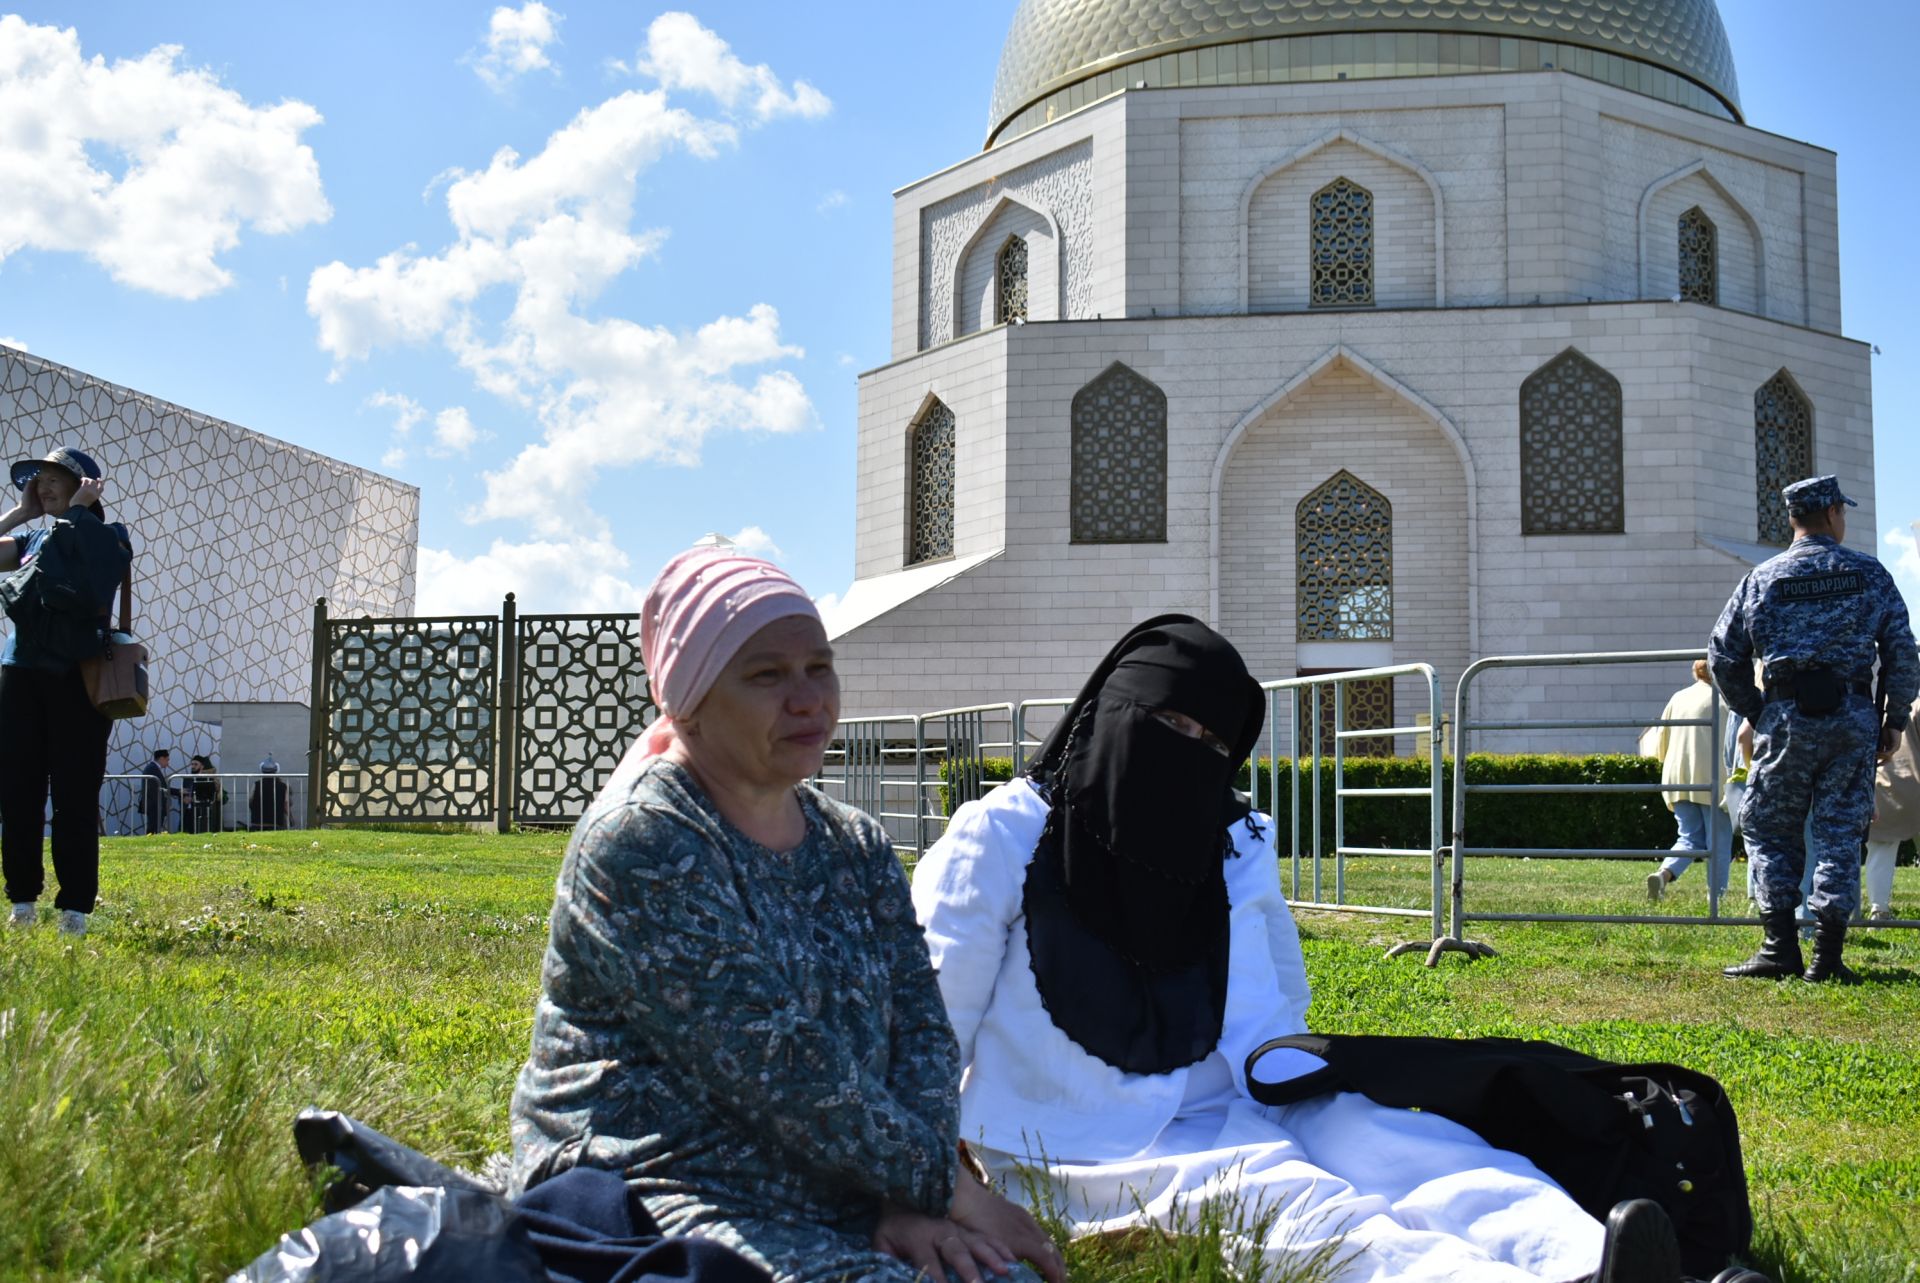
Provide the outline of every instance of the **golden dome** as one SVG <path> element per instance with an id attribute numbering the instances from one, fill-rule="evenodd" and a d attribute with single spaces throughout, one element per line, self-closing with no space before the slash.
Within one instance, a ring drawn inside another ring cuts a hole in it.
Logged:
<path id="1" fill-rule="evenodd" d="M 992 100 L 989 146 L 1043 123 L 1052 115 L 1145 80 L 1149 85 L 1267 83 L 1560 68 L 1733 119 L 1740 119 L 1738 87 L 1732 55 L 1714 0 L 1021 0 L 1004 47 Z"/>

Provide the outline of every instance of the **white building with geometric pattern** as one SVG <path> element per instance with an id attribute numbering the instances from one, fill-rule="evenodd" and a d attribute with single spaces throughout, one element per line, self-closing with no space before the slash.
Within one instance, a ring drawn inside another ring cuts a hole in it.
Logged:
<path id="1" fill-rule="evenodd" d="M 12 349 L 0 346 L 0 459 L 38 458 L 57 445 L 73 445 L 91 454 L 103 469 L 108 520 L 127 523 L 134 545 L 134 632 L 150 649 L 151 702 L 145 717 L 115 724 L 109 749 L 108 774 L 136 771 L 154 746 L 172 747 L 174 769 L 184 771 L 189 753 L 208 752 L 223 771 L 252 772 L 259 759 L 227 762 L 220 756 L 220 729 L 194 717 L 195 705 L 308 705 L 314 599 L 325 596 L 334 615 L 409 615 L 414 606 L 419 506 L 418 488 Z M 285 773 L 305 773 L 305 726 L 295 740 L 271 747 Z"/>
<path id="2" fill-rule="evenodd" d="M 1122 630 L 1156 611 L 1191 612 L 1229 635 L 1261 679 L 1390 663 L 1434 663 L 1446 691 L 1481 655 L 1699 647 L 1733 584 L 1785 541 L 1778 486 L 1814 472 L 1839 473 L 1864 533 L 1875 528 L 1869 350 L 1842 334 L 1834 154 L 1745 124 L 1727 38 L 1712 0 L 1565 0 L 1519 6 L 1448 0 L 1024 0 L 1005 46 L 984 150 L 895 193 L 892 361 L 860 377 L 856 580 L 833 622 L 849 715 L 1070 694 Z M 1486 714 L 1652 716 L 1685 673 L 1580 670 L 1487 691 Z"/>

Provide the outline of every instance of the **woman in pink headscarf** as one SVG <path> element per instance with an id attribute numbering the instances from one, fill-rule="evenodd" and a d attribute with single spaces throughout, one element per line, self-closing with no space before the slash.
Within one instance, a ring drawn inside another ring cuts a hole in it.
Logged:
<path id="1" fill-rule="evenodd" d="M 616 1170 L 666 1233 L 703 1236 L 739 1250 L 783 1282 L 874 1279 L 1033 1277 L 1019 1259 L 1035 1260 L 1055 1283 L 1064 1279 L 1056 1251 L 1031 1218 L 968 1174 L 957 1149 L 959 1055 L 900 868 L 881 826 L 804 783 L 818 771 L 838 717 L 838 682 L 826 634 L 811 599 L 776 566 L 720 550 L 699 548 L 672 560 L 643 601 L 642 654 L 663 717 L 634 746 L 576 829 L 559 876 L 532 1043 L 511 1104 L 516 1193 L 577 1165 Z"/>

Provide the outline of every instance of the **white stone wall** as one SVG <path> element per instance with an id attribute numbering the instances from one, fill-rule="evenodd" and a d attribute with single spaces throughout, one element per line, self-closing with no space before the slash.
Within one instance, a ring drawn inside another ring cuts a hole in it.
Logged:
<path id="1" fill-rule="evenodd" d="M 1156 610 L 1182 610 L 1218 621 L 1270 679 L 1307 665 L 1292 640 L 1290 522 L 1300 496 L 1342 466 L 1389 494 L 1396 512 L 1396 660 L 1434 662 L 1448 692 L 1474 656 L 1699 646 L 1736 580 L 1758 559 L 1753 392 L 1785 368 L 1815 404 L 1815 470 L 1838 472 L 1864 504 L 1858 528 L 1873 529 L 1870 371 L 1863 347 L 1841 339 L 1835 159 L 1830 152 L 1561 72 L 1279 86 L 1197 87 L 1122 93 L 896 193 L 893 363 L 861 379 L 857 562 L 863 580 L 900 570 L 905 546 L 905 427 L 931 394 L 956 409 L 959 556 L 997 556 L 839 638 L 849 712 L 911 709 L 1069 694 L 1121 630 Z M 1522 537 L 1518 509 L 1518 392 L 1523 380 L 1572 345 L 1622 382 L 1626 533 Z M 1169 401 L 1169 541 L 1160 545 L 1083 547 L 1068 539 L 1070 399 L 1115 359 L 1157 383 Z M 955 338 L 987 276 L 960 261 L 988 219 L 1021 217 L 999 202 L 1011 192 L 1057 220 L 1063 183 L 1087 212 L 1061 220 L 1061 320 Z M 1333 313 L 1306 311 L 1307 196 L 1341 172 L 1376 193 L 1378 307 Z M 1586 668 L 1488 683 L 1481 713 L 1650 717 L 1686 674 Z M 1697 203 L 1719 230 L 1721 307 L 1677 303 L 1677 217 Z M 1580 738 L 1577 747 L 1631 747 L 1625 734 Z M 1553 746 L 1510 736 L 1491 747 Z"/>
<path id="2" fill-rule="evenodd" d="M 1376 306 L 1385 308 L 1428 307 L 1436 305 L 1436 207 L 1433 194 L 1420 174 L 1344 141 L 1321 149 L 1260 182 L 1245 210 L 1246 311 L 1301 311 L 1310 307 L 1313 201 L 1319 191 L 1342 177 L 1366 190 L 1371 197 L 1373 297 Z"/>
<path id="3" fill-rule="evenodd" d="M 1373 191 L 1377 213 L 1376 291 L 1380 307 L 1434 306 L 1441 226 L 1438 215 L 1444 209 L 1448 301 L 1499 302 L 1506 298 L 1500 111 L 1469 107 L 1451 111 L 1397 111 L 1202 118 L 1184 121 L 1181 133 L 1181 310 L 1188 313 L 1307 308 L 1308 202 L 1315 191 L 1343 175 Z"/>
<path id="4" fill-rule="evenodd" d="M 1011 237 L 1018 237 L 1026 243 L 1028 272 L 1028 321 L 1061 320 L 1061 238 L 1055 235 L 1050 221 L 1038 211 L 1007 197 L 976 233 L 960 260 L 956 328 L 961 337 L 996 324 L 999 255 Z"/>
<path id="5" fill-rule="evenodd" d="M 1284 219 L 1272 243 L 1248 217 L 1249 189 L 1289 161 L 1311 166 L 1327 146 L 1360 146 L 1420 176 L 1435 207 L 1433 297 L 1427 296 L 1425 262 L 1382 246 L 1383 306 L 1541 304 L 1671 297 L 1674 253 L 1666 203 L 1683 198 L 1708 208 L 1723 234 L 1723 306 L 1832 332 L 1840 331 L 1835 163 L 1831 152 L 1567 74 L 1543 72 L 1284 86 L 1192 87 L 1125 92 L 896 193 L 895 358 L 950 340 L 959 332 L 953 281 L 956 258 L 1003 195 L 1027 189 L 1040 210 L 1065 202 L 1086 213 L 1062 234 L 1063 317 L 1222 314 L 1305 305 L 1290 277 L 1305 237 L 1288 238 Z M 1382 220 L 1385 238 L 1404 225 L 1398 204 Z M 1276 273 L 1271 283 L 1249 292 L 1250 276 Z M 1070 200 L 1059 189 L 1061 168 L 1072 172 Z"/>
<path id="6" fill-rule="evenodd" d="M 1336 360 L 1266 412 L 1230 448 L 1220 494 L 1218 628 L 1238 645 L 1252 669 L 1270 679 L 1294 675 L 1298 667 L 1332 667 L 1341 662 L 1303 664 L 1296 651 L 1296 509 L 1299 501 L 1343 468 L 1384 495 L 1392 506 L 1393 643 L 1385 647 L 1319 646 L 1320 658 L 1331 659 L 1342 650 L 1363 650 L 1360 666 L 1423 661 L 1457 675 L 1469 656 L 1467 489 L 1463 461 L 1437 425 L 1410 404 L 1345 363 Z M 1411 711 L 1426 711 L 1425 696 L 1408 680 L 1396 692 L 1396 707 L 1411 724 Z"/>
<path id="7" fill-rule="evenodd" d="M 147 717 L 114 724 L 108 773 L 136 770 L 153 746 L 169 746 L 178 769 L 194 751 L 212 754 L 221 769 L 252 770 L 257 762 L 224 762 L 218 755 L 217 729 L 191 719 L 194 702 L 241 701 L 309 703 L 312 604 L 324 595 L 334 614 L 406 615 L 414 605 L 419 497 L 417 488 L 14 350 L 0 348 L 0 453 L 5 462 L 44 455 L 56 445 L 71 444 L 94 456 L 107 480 L 104 498 L 109 520 L 127 523 L 134 547 L 134 632 L 149 646 L 152 696 Z M 306 769 L 303 742 L 276 748 L 283 770 L 297 775 Z"/>
<path id="8" fill-rule="evenodd" d="M 1606 282 L 1610 294 L 1617 297 L 1669 297 L 1678 290 L 1676 220 L 1685 210 L 1699 204 L 1721 230 L 1722 307 L 1763 314 L 1795 324 L 1809 324 L 1806 295 L 1802 176 L 1781 166 L 1651 129 L 1611 116 L 1600 118 L 1604 165 L 1603 207 L 1607 261 L 1615 265 Z M 1626 269 L 1638 265 L 1637 277 Z"/>
<path id="9" fill-rule="evenodd" d="M 1080 142 L 958 193 L 923 210 L 920 263 L 924 279 L 921 303 L 921 347 L 931 346 L 965 334 L 964 304 L 955 297 L 962 259 L 981 238 L 982 225 L 1004 213 L 1012 214 L 1005 201 L 1015 201 L 1043 224 L 1058 229 L 1061 305 L 1056 315 L 1074 318 L 1092 314 L 1090 269 L 1093 259 L 1093 169 L 1091 144 Z"/>
<path id="10" fill-rule="evenodd" d="M 1342 465 L 1389 494 L 1399 522 L 1436 522 L 1396 544 L 1394 660 L 1435 663 L 1450 698 L 1466 659 L 1481 655 L 1700 646 L 1725 597 L 1755 558 L 1753 392 L 1786 367 L 1816 404 L 1816 468 L 1840 473 L 1863 503 L 1858 528 L 1872 530 L 1870 371 L 1860 344 L 1698 304 L 1637 303 L 1063 323 L 996 330 L 890 366 L 862 381 L 862 459 L 885 453 L 930 388 L 956 407 L 962 438 L 989 442 L 1004 480 L 979 526 L 987 537 L 958 551 L 1002 555 L 837 640 L 850 714 L 1068 694 L 1121 630 L 1156 610 L 1182 610 L 1216 620 L 1255 655 L 1260 677 L 1292 676 L 1296 662 L 1284 592 L 1292 585 L 1285 534 L 1300 496 Z M 1568 346 L 1576 346 L 1622 382 L 1626 532 L 1618 536 L 1521 536 L 1518 506 L 1518 393 L 1524 379 Z M 1163 545 L 1082 547 L 1069 542 L 1068 495 L 1071 397 L 1116 359 L 1153 381 L 1169 396 L 1169 541 Z M 1672 674 L 1585 670 L 1489 686 L 1488 706 L 1513 715 L 1549 708 L 1628 717 L 1654 712 L 1677 684 Z M 1310 451 L 1306 470 L 1254 486 L 1236 468 L 1286 469 L 1264 445 L 1292 402 L 1325 421 L 1289 441 L 1286 452 Z M 900 569 L 901 527 L 876 540 L 862 524 L 862 577 Z M 1220 613 L 1212 616 L 1214 505 L 1220 514 Z M 1246 593 L 1267 538 L 1269 601 Z M 1236 523 L 1263 510 L 1274 534 Z M 1246 458 L 1220 460 L 1237 431 Z M 884 501 L 865 508 L 886 529 Z M 1597 741 L 1625 749 L 1630 735 Z"/>

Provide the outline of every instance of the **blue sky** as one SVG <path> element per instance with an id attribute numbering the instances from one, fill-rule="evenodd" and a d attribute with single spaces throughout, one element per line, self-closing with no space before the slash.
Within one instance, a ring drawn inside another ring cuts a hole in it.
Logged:
<path id="1" fill-rule="evenodd" d="M 421 606 L 436 610 L 490 610 L 510 588 L 535 609 L 626 609 L 665 557 L 711 530 L 778 557 L 817 595 L 844 591 L 852 577 L 856 373 L 889 359 L 891 190 L 976 151 L 1012 0 L 946 6 L 729 0 L 679 9 L 588 3 L 144 3 L 25 4 L 0 27 L 0 337 L 57 361 L 421 486 Z M 1920 605 L 1920 429 L 1920 279 L 1906 217 L 1917 206 L 1910 50 L 1920 46 L 1920 14 L 1908 0 L 1847 0 L 1847 22 L 1807 25 L 1805 0 L 1722 0 L 1750 124 L 1839 152 L 1846 333 L 1882 348 L 1874 363 L 1879 531 L 1852 535 L 1895 567 L 1910 601 Z"/>

